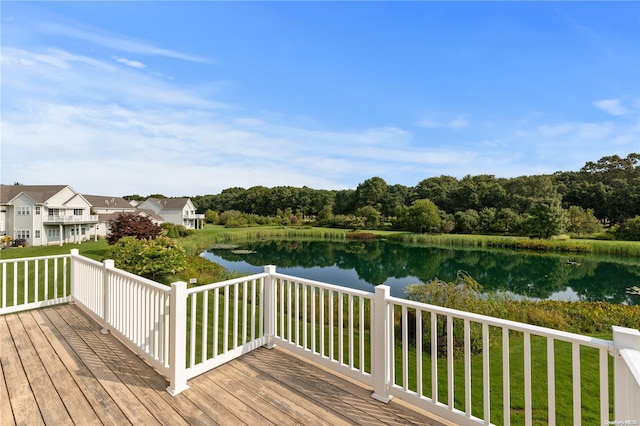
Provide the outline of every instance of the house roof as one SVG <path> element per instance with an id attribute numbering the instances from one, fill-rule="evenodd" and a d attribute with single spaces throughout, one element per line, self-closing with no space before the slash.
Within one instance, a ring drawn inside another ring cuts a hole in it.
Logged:
<path id="1" fill-rule="evenodd" d="M 162 223 L 164 220 L 163 218 L 151 210 L 149 209 L 140 209 L 136 208 L 134 212 L 119 212 L 100 214 L 98 215 L 99 219 L 99 222 L 107 222 L 111 220 L 117 219 L 120 215 L 127 214 L 138 215 L 142 215 L 150 218 L 154 222 Z"/>
<path id="2" fill-rule="evenodd" d="M 93 206 L 97 208 L 122 209 L 132 209 L 133 207 L 128 201 L 121 197 L 100 196 L 96 195 L 84 195 L 83 193 L 83 197 Z"/>
<path id="3" fill-rule="evenodd" d="M 37 203 L 43 203 L 51 198 L 68 186 L 69 185 L 6 185 L 2 184 L 0 187 L 0 203 L 8 203 L 21 193 L 25 193 Z"/>
<path id="4" fill-rule="evenodd" d="M 170 210 L 175 209 L 182 210 L 190 199 L 186 197 L 181 198 L 150 198 L 147 200 L 154 202 L 163 209 L 168 209 Z"/>

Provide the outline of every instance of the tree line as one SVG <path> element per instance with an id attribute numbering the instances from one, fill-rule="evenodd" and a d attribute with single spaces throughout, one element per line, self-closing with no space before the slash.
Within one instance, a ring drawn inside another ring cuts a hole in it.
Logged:
<path id="1" fill-rule="evenodd" d="M 423 232 L 491 233 L 531 235 L 547 237 L 565 232 L 580 234 L 596 233 L 604 225 L 623 238 L 628 234 L 640 233 L 640 211 L 640 153 L 632 153 L 623 158 L 617 155 L 606 156 L 595 162 L 588 162 L 578 171 L 566 171 L 550 174 L 502 178 L 491 175 L 468 175 L 460 179 L 445 175 L 423 179 L 413 187 L 397 184 L 390 185 L 381 177 L 372 177 L 359 184 L 356 189 L 329 190 L 287 186 L 272 187 L 256 186 L 247 189 L 238 187 L 229 188 L 216 195 L 202 195 L 191 197 L 199 213 L 207 213 L 208 220 L 232 226 L 248 225 L 269 219 L 285 224 L 310 222 L 327 226 L 354 228 L 369 228 L 388 227 Z"/>

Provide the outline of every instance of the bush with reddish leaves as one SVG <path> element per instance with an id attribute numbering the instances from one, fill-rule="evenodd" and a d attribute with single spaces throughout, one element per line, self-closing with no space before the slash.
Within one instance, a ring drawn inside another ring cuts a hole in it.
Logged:
<path id="1" fill-rule="evenodd" d="M 131 236 L 141 240 L 149 240 L 157 238 L 161 234 L 162 230 L 161 226 L 154 224 L 148 217 L 130 214 L 121 214 L 115 219 L 109 220 L 109 225 L 110 231 L 107 240 L 110 245 L 117 243 L 122 237 Z"/>

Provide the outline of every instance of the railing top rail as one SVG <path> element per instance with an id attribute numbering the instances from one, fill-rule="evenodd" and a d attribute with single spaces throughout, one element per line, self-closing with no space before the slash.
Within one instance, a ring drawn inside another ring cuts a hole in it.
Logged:
<path id="1" fill-rule="evenodd" d="M 268 277 L 270 274 L 262 272 L 257 274 L 241 277 L 210 284 L 202 285 L 194 287 L 187 289 L 187 294 L 202 292 L 235 284 L 240 283 L 247 281 L 255 280 Z"/>
<path id="2" fill-rule="evenodd" d="M 324 288 L 327 289 L 362 297 L 373 299 L 374 295 L 373 293 L 341 286 L 308 279 L 298 277 L 279 273 L 276 273 L 272 275 L 277 278 L 294 281 L 301 283 Z"/>
<path id="3" fill-rule="evenodd" d="M 115 268 L 113 269 L 109 269 L 109 272 L 124 277 L 128 278 L 146 286 L 151 287 L 159 291 L 164 292 L 168 294 L 171 292 L 171 287 L 154 281 L 137 275 L 120 269 Z"/>
<path id="4" fill-rule="evenodd" d="M 86 257 L 81 255 L 77 255 L 79 256 L 74 256 L 74 258 L 81 262 L 92 264 L 95 266 L 103 266 L 103 263 Z"/>
<path id="5" fill-rule="evenodd" d="M 37 260 L 51 259 L 62 258 L 67 258 L 71 256 L 70 254 L 62 254 L 60 255 L 50 255 L 46 256 L 30 257 L 24 258 L 4 259 L 0 259 L 0 264 L 3 263 L 9 263 L 26 261 Z"/>
<path id="6" fill-rule="evenodd" d="M 560 340 L 579 343 L 586 346 L 602 349 L 613 350 L 613 341 L 558 330 L 539 326 L 531 325 L 514 321 L 463 311 L 423 303 L 394 297 L 390 297 L 388 301 L 397 305 L 410 307 L 443 315 L 448 315 L 462 319 L 467 319 L 471 321 L 482 323 L 515 331 L 524 332 Z"/>

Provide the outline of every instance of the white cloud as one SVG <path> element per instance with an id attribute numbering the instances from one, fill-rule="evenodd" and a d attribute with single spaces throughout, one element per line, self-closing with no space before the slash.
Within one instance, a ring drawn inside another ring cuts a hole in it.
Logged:
<path id="1" fill-rule="evenodd" d="M 449 120 L 435 120 L 429 117 L 425 117 L 418 121 L 417 125 L 420 127 L 431 128 L 441 128 L 458 129 L 468 127 L 470 124 L 468 120 L 463 117 L 459 117 Z"/>
<path id="2" fill-rule="evenodd" d="M 621 102 L 619 99 L 604 99 L 606 100 L 601 100 L 593 102 L 593 105 L 605 112 L 612 115 L 617 116 L 621 116 L 627 114 L 628 110 Z"/>
<path id="3" fill-rule="evenodd" d="M 111 33 L 95 28 L 91 28 L 77 24 L 61 24 L 50 22 L 39 25 L 36 29 L 47 33 L 67 36 L 117 50 L 132 53 L 153 56 L 161 56 L 193 62 L 208 63 L 208 59 L 186 53 L 164 48 L 158 47 L 146 42 L 131 39 L 118 34 Z"/>
<path id="4" fill-rule="evenodd" d="M 130 67 L 141 69 L 146 67 L 146 65 L 138 61 L 132 60 L 127 59 L 122 57 L 112 56 L 112 59 L 116 60 L 117 62 L 121 63 Z"/>

